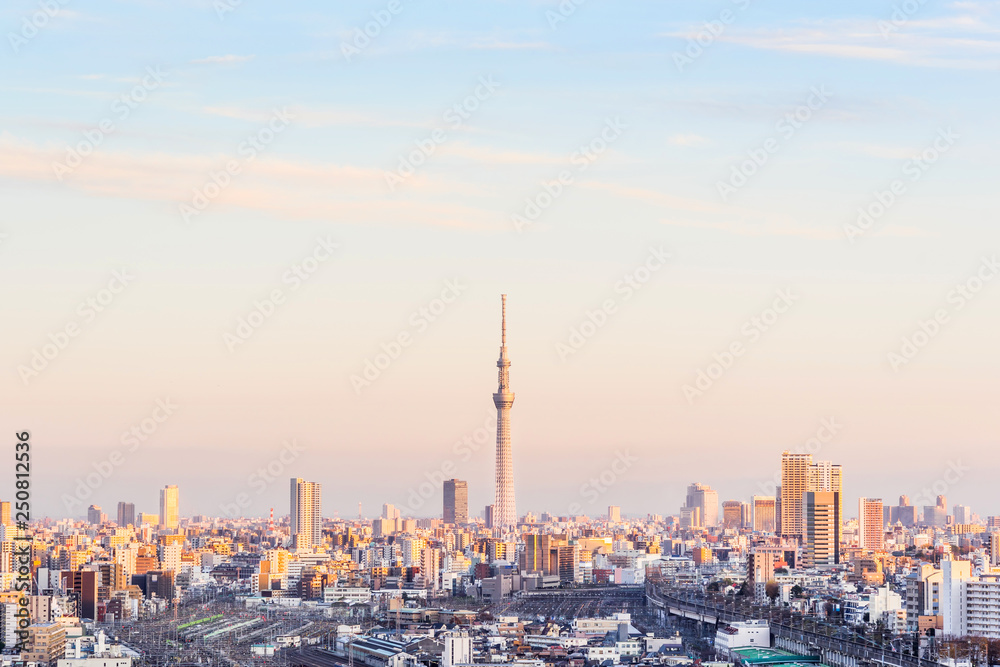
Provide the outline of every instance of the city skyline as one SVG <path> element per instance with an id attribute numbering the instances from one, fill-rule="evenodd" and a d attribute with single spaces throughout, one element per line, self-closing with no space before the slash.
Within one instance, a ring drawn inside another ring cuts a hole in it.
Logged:
<path id="1" fill-rule="evenodd" d="M 0 663 L 84 667 L 239 665 L 406 667 L 741 667 L 994 667 L 1000 660 L 1000 522 L 997 385 L 1000 374 L 1000 205 L 994 175 L 999 144 L 1000 0 L 804 3 L 791 0 L 694 2 L 531 0 L 322 2 L 9 0 L 0 7 L 0 196 L 0 426 L 14 437 L 6 483 L 0 483 Z"/>

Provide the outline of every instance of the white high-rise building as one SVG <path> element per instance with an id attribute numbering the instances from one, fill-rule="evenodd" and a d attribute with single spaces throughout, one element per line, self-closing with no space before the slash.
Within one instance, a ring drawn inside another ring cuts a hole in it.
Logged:
<path id="1" fill-rule="evenodd" d="M 321 491 L 321 483 L 307 482 L 300 478 L 292 478 L 290 486 L 290 548 L 295 549 L 308 549 L 322 544 Z"/>
<path id="2" fill-rule="evenodd" d="M 510 427 L 510 412 L 515 396 L 510 390 L 509 373 L 510 362 L 508 358 L 506 342 L 506 293 L 502 297 L 502 339 L 499 358 L 497 364 L 498 370 L 498 391 L 492 395 L 497 411 L 496 468 L 495 477 L 495 500 L 492 513 L 492 526 L 502 532 L 516 528 L 517 519 L 513 473 Z"/>
<path id="3" fill-rule="evenodd" d="M 1000 639 L 1000 575 L 992 574 L 973 575 L 971 562 L 953 560 L 950 553 L 946 551 L 941 560 L 942 579 L 940 598 L 940 613 L 943 618 L 943 632 L 946 637 L 963 637 L 970 636 Z"/>
<path id="4" fill-rule="evenodd" d="M 445 635 L 444 642 L 444 648 L 441 660 L 442 667 L 454 667 L 457 665 L 468 665 L 473 663 L 473 657 L 472 640 L 466 632 L 456 632 Z"/>

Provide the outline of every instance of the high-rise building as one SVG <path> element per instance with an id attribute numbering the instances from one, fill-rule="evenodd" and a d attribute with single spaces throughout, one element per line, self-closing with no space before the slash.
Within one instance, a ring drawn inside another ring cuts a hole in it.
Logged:
<path id="1" fill-rule="evenodd" d="M 680 510 L 680 523 L 682 528 L 696 529 L 697 528 L 703 528 L 701 509 L 700 507 L 682 507 Z"/>
<path id="2" fill-rule="evenodd" d="M 699 483 L 690 484 L 687 491 L 685 508 L 699 508 L 701 521 L 700 526 L 705 527 L 713 527 L 718 525 L 718 512 L 719 508 L 718 493 L 706 485 Z"/>
<path id="3" fill-rule="evenodd" d="M 843 496 L 843 480 L 842 467 L 829 461 L 818 461 L 810 466 L 810 482 L 809 491 L 822 491 L 838 493 L 839 502 L 838 513 L 841 522 L 844 522 Z"/>
<path id="4" fill-rule="evenodd" d="M 859 498 L 858 530 L 859 538 L 859 546 L 863 549 L 878 550 L 884 548 L 883 504 L 881 499 Z"/>
<path id="5" fill-rule="evenodd" d="M 621 520 L 621 511 L 620 506 L 612 506 L 614 505 L 608 507 L 608 521 L 611 523 L 619 523 Z"/>
<path id="6" fill-rule="evenodd" d="M 995 568 L 1000 566 L 1000 531 L 994 531 L 989 534 L 988 552 L 990 560 L 990 565 Z"/>
<path id="7" fill-rule="evenodd" d="M 961 505 L 954 505 L 953 511 L 954 523 L 959 524 L 968 524 L 972 523 L 972 511 L 969 506 Z"/>
<path id="8" fill-rule="evenodd" d="M 129 525 L 135 526 L 135 507 L 134 503 L 128 503 L 121 501 L 118 503 L 117 516 L 117 523 L 119 527 L 125 527 Z"/>
<path id="9" fill-rule="evenodd" d="M 179 491 L 177 485 L 168 485 L 161 490 L 160 495 L 160 504 L 159 523 L 162 528 L 171 529 L 176 529 L 179 524 Z"/>
<path id="10" fill-rule="evenodd" d="M 739 529 L 744 527 L 743 516 L 744 513 L 743 508 L 744 503 L 736 500 L 730 500 L 722 502 L 723 512 L 723 527 L 728 528 L 734 528 Z"/>
<path id="11" fill-rule="evenodd" d="M 429 547 L 425 547 L 421 555 L 421 571 L 425 579 L 425 588 L 429 590 L 439 590 L 438 584 L 440 573 L 440 552 L 437 548 Z"/>
<path id="12" fill-rule="evenodd" d="M 932 506 L 924 506 L 923 511 L 923 525 L 927 526 L 944 527 L 947 522 L 947 513 L 945 507 L 938 505 Z"/>
<path id="13" fill-rule="evenodd" d="M 549 569 L 549 555 L 551 547 L 552 536 L 547 534 L 537 534 L 525 533 L 523 537 L 524 549 L 521 555 L 521 570 L 526 573 L 547 573 Z"/>
<path id="14" fill-rule="evenodd" d="M 467 665 L 473 663 L 473 652 L 472 639 L 467 632 L 453 632 L 444 636 L 444 649 L 442 653 L 441 662 L 442 667 L 454 667 L 457 665 Z"/>
<path id="15" fill-rule="evenodd" d="M 321 487 L 320 483 L 304 481 L 300 478 L 291 478 L 290 483 L 290 548 L 295 549 L 308 549 L 322 544 Z"/>
<path id="16" fill-rule="evenodd" d="M 443 523 L 460 525 L 468 523 L 468 486 L 466 481 L 452 479 L 443 481 Z"/>
<path id="17" fill-rule="evenodd" d="M 485 506 L 484 511 L 484 521 L 487 528 L 494 528 L 494 504 L 490 504 Z"/>
<path id="18" fill-rule="evenodd" d="M 803 515 L 800 521 L 803 525 L 803 560 L 806 567 L 837 565 L 840 561 L 840 535 L 842 519 L 839 515 L 840 500 L 838 492 L 824 491 L 807 491 L 802 498 Z"/>
<path id="19" fill-rule="evenodd" d="M 87 518 L 89 523 L 93 525 L 100 525 L 101 523 L 102 508 L 96 505 L 92 505 L 88 507 Z"/>
<path id="20" fill-rule="evenodd" d="M 98 586 L 98 571 L 63 571 L 62 576 L 63 589 L 73 593 L 77 600 L 77 613 L 82 618 L 97 620 Z"/>
<path id="21" fill-rule="evenodd" d="M 840 465 L 835 465 L 828 461 L 820 461 L 814 464 L 810 454 L 791 453 L 786 451 L 782 453 L 781 470 L 782 482 L 780 494 L 780 529 L 782 535 L 804 539 L 803 508 L 804 494 L 811 491 L 836 493 L 840 504 L 836 513 L 839 521 L 843 521 L 843 473 Z"/>
<path id="22" fill-rule="evenodd" d="M 510 411 L 516 395 L 510 390 L 509 373 L 510 362 L 507 353 L 506 338 L 506 293 L 502 297 L 502 333 L 500 355 L 497 362 L 498 372 L 498 391 L 492 395 L 497 412 L 496 467 L 495 476 L 495 499 L 492 515 L 492 527 L 506 531 L 516 528 L 517 523 L 510 429 Z"/>
<path id="23" fill-rule="evenodd" d="M 382 518 L 392 520 L 398 520 L 401 516 L 399 509 L 392 504 L 383 504 Z"/>
<path id="24" fill-rule="evenodd" d="M 910 498 L 906 495 L 899 496 L 899 505 L 894 507 L 890 513 L 890 523 L 894 524 L 899 523 L 905 527 L 912 527 L 917 525 L 917 518 L 916 507 L 910 504 Z"/>
<path id="25" fill-rule="evenodd" d="M 775 497 L 771 496 L 753 496 L 753 530 L 756 532 L 767 532 L 772 533 L 776 531 L 775 516 L 776 504 Z"/>
<path id="26" fill-rule="evenodd" d="M 11 516 L 11 501 L 0 501 L 0 524 L 5 525 L 14 525 Z"/>
<path id="27" fill-rule="evenodd" d="M 803 535 L 803 496 L 809 489 L 809 471 L 812 461 L 811 454 L 802 454 L 785 451 L 782 455 L 781 462 L 781 492 L 780 496 L 781 506 L 781 535 L 799 538 Z"/>

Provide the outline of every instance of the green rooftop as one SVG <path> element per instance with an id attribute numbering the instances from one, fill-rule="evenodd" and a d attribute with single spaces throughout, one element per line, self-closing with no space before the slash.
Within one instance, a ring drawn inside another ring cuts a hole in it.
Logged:
<path id="1" fill-rule="evenodd" d="M 806 663 L 811 667 L 820 661 L 818 656 L 806 656 L 775 648 L 759 648 L 749 647 L 732 650 L 740 657 L 740 662 L 749 665 L 781 665 L 785 667 L 800 667 Z"/>

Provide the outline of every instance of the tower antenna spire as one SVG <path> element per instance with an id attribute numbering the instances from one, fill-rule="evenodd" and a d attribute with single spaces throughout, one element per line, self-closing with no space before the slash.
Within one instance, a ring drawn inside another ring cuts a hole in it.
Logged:
<path id="1" fill-rule="evenodd" d="M 502 294 L 502 346 L 506 347 L 506 300 L 507 296 L 506 294 Z"/>

